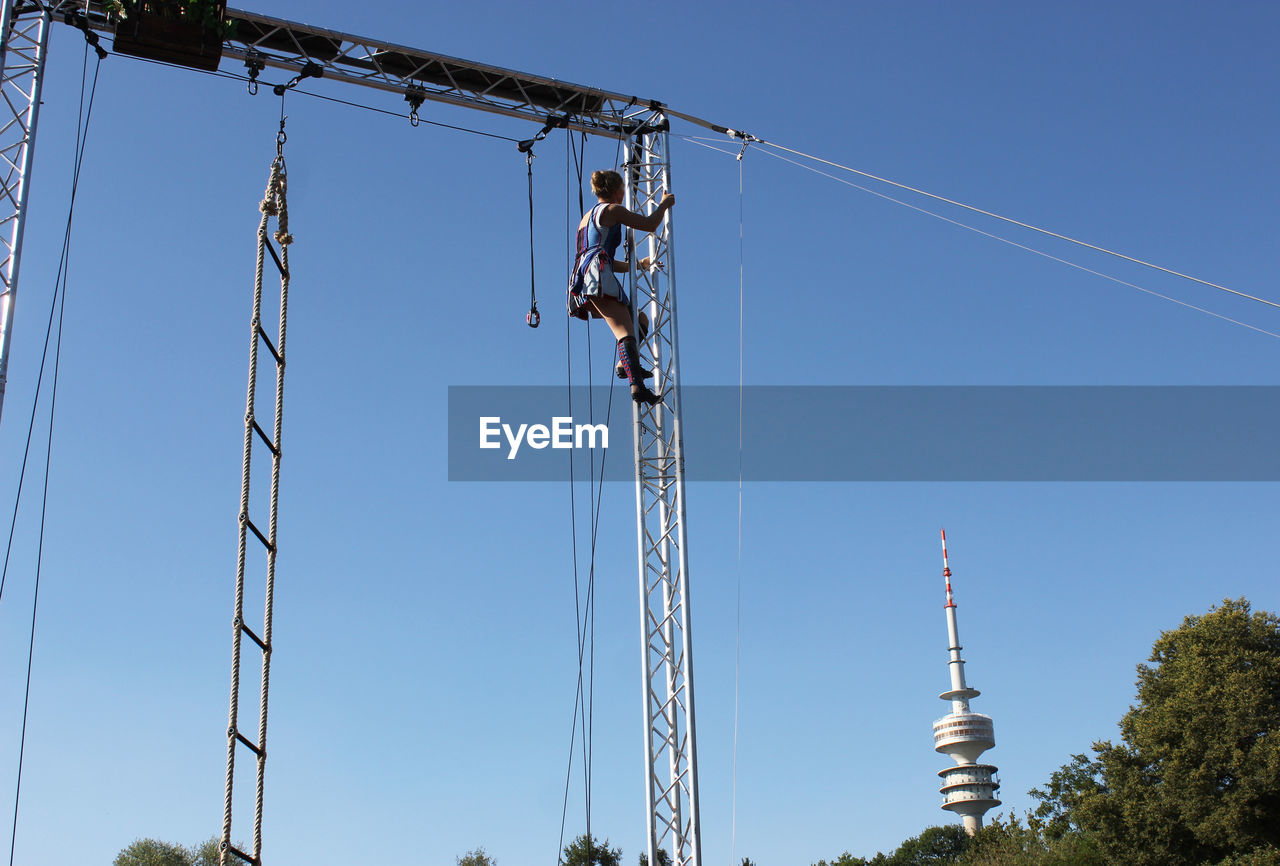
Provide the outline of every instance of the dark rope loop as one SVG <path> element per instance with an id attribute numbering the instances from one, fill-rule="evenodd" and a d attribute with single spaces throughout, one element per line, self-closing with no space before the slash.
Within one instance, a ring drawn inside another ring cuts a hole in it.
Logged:
<path id="1" fill-rule="evenodd" d="M 540 315 L 537 310 L 536 291 L 536 275 L 534 255 L 534 213 L 533 174 L 532 170 L 534 155 L 531 141 L 529 148 L 525 149 L 522 141 L 518 146 L 526 155 L 528 187 L 530 252 L 530 270 L 531 290 L 530 309 L 526 316 L 526 323 L 532 328 L 536 329 L 540 323 Z"/>

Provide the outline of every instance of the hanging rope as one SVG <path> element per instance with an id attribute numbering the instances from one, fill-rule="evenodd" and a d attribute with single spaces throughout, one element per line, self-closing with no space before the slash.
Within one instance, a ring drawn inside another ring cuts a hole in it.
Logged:
<path id="1" fill-rule="evenodd" d="M 745 139 L 738 155 L 739 205 L 739 296 L 738 347 L 738 429 L 737 547 L 734 682 L 731 832 L 731 853 L 730 866 L 736 866 L 736 812 L 737 798 L 741 652 L 742 551 L 743 527 L 743 439 L 744 363 L 743 339 L 745 270 L 744 265 L 744 204 L 743 157 L 750 142 Z"/>
<path id="2" fill-rule="evenodd" d="M 589 520 L 591 535 L 585 598 L 580 583 L 576 522 L 575 470 L 572 449 L 569 456 L 569 472 L 576 628 L 577 634 L 578 670 L 569 756 L 566 775 L 557 863 L 563 862 L 564 839 L 569 791 L 579 718 L 582 724 L 582 761 L 584 796 L 586 855 L 591 862 L 592 831 L 593 727 L 594 701 L 594 596 L 596 555 L 607 454 L 602 455 L 597 476 L 593 449 L 589 454 Z M 572 134 L 568 136 L 567 157 L 576 168 L 580 221 L 585 211 L 582 189 L 583 167 L 585 160 L 585 133 L 582 138 L 582 153 L 577 152 Z M 573 417 L 572 337 L 571 318 L 566 315 L 566 354 L 568 389 L 568 414 Z M 591 360 L 591 330 L 589 326 L 586 331 L 589 423 L 594 425 L 594 390 Z M 611 419 L 614 382 L 611 376 L 605 423 L 607 427 Z M 569 194 L 566 190 L 566 214 L 572 214 Z M 576 236 L 576 229 L 567 224 L 570 236 Z"/>
<path id="3" fill-rule="evenodd" d="M 30 627 L 30 631 L 18 763 L 16 776 L 9 864 L 13 866 L 15 853 L 30 696 L 39 595 L 42 567 L 54 427 L 67 280 L 71 250 L 72 230 L 76 197 L 103 54 L 95 39 L 86 41 L 83 65 L 70 198 L 62 248 L 55 283 L 44 347 L 33 402 L 29 426 L 3 570 L 0 574 L 0 598 L 6 579 L 33 431 L 53 329 L 55 310 L 58 316 L 54 350 L 52 385 L 50 394 L 46 451 Z M 97 59 L 86 105 L 87 60 L 90 47 L 94 47 Z"/>
<path id="4" fill-rule="evenodd" d="M 536 281 L 534 257 L 534 206 L 532 165 L 535 156 L 533 149 L 535 144 L 545 139 L 552 130 L 559 128 L 567 128 L 569 117 L 568 114 L 559 116 L 549 116 L 543 127 L 533 138 L 517 142 L 518 150 L 526 155 L 528 189 L 530 252 L 530 271 L 531 293 L 530 308 L 526 316 L 526 323 L 532 328 L 537 328 L 540 323 L 540 315 L 537 309 L 536 292 Z"/>
<path id="5" fill-rule="evenodd" d="M 526 323 L 532 328 L 537 328 L 540 323 L 540 315 L 537 308 L 536 291 L 536 283 L 534 225 L 534 209 L 533 176 L 532 168 L 534 156 L 531 146 L 526 152 L 526 157 L 528 185 L 529 233 L 530 261 L 530 308 L 526 316 Z"/>
<path id="6" fill-rule="evenodd" d="M 557 865 L 563 862 L 564 835 L 567 818 L 567 809 L 577 731 L 578 713 L 581 694 L 581 668 L 579 668 L 579 677 L 574 703 L 570 745 L 565 778 L 560 835 L 557 847 Z M 571 548 L 573 564 L 575 611 L 575 626 L 580 629 L 578 555 L 576 526 L 575 465 L 571 449 L 568 455 L 570 510 L 571 524 Z M 565 318 L 568 417 L 573 417 L 572 334 L 570 316 Z M 566 230 L 571 237 L 573 233 L 569 226 L 571 210 L 568 191 L 566 188 Z M 567 136 L 566 157 L 568 161 L 572 145 L 572 136 Z M 573 253 L 569 252 L 565 266 L 567 271 L 571 265 Z M 578 640 L 580 644 L 581 638 L 579 629 Z"/>

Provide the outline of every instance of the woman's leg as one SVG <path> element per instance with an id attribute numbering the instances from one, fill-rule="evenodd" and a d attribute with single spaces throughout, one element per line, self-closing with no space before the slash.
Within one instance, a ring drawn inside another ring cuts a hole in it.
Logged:
<path id="1" fill-rule="evenodd" d="M 590 297 L 589 302 L 600 317 L 604 319 L 609 326 L 616 339 L 620 340 L 633 335 L 630 308 L 615 298 L 604 296 Z"/>
<path id="2" fill-rule="evenodd" d="M 631 312 L 629 307 L 616 299 L 609 297 L 594 297 L 589 300 L 594 308 L 607 323 L 618 342 L 619 361 L 631 385 L 632 398 L 640 402 L 651 404 L 658 402 L 661 398 L 650 391 L 644 383 L 644 379 L 653 376 L 651 372 L 643 369 L 639 363 L 638 350 L 632 329 Z"/>

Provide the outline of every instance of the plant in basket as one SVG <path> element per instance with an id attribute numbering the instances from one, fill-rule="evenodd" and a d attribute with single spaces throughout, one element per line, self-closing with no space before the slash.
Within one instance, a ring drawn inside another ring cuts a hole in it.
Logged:
<path id="1" fill-rule="evenodd" d="M 226 20 L 226 0 L 106 0 L 106 10 L 116 25 L 114 47 L 117 52 L 207 70 L 215 70 L 220 60 L 223 40 L 234 36 L 234 23 Z"/>

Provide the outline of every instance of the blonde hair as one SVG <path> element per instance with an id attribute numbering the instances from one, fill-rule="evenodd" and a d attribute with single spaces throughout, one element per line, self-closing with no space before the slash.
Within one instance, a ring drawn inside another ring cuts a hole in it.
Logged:
<path id="1" fill-rule="evenodd" d="M 623 179 L 618 172 L 611 170 L 598 170 L 591 173 L 591 185 L 593 193 L 599 198 L 604 199 L 611 198 L 623 185 Z"/>

